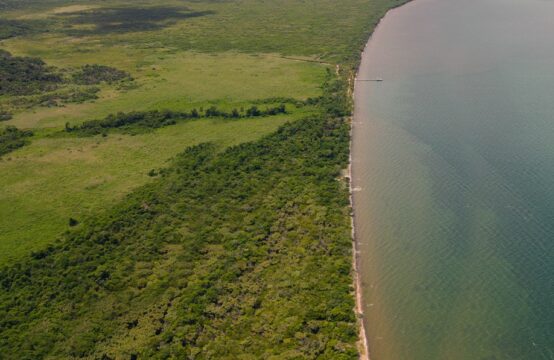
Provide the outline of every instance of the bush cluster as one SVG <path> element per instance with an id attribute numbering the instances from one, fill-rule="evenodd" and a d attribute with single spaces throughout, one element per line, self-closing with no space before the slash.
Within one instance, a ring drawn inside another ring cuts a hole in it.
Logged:
<path id="1" fill-rule="evenodd" d="M 14 57 L 8 51 L 0 50 L 0 95 L 27 95 L 56 89 L 63 80 L 61 76 L 55 72 L 53 68 L 47 66 L 41 59 L 29 57 Z"/>
<path id="2" fill-rule="evenodd" d="M 91 85 L 103 83 L 113 84 L 117 82 L 122 86 L 128 85 L 133 80 L 129 74 L 123 71 L 110 67 L 96 64 L 84 66 L 70 76 L 62 76 L 62 70 L 46 65 L 41 59 L 29 57 L 15 57 L 5 50 L 0 50 L 0 96 L 5 95 L 11 96 L 7 102 L 11 106 L 17 108 L 29 108 L 35 106 L 45 106 L 50 107 L 61 106 L 67 103 L 80 103 L 98 98 L 99 88 Z M 0 121 L 6 120 L 8 116 L 6 112 L 0 112 Z M 79 86 L 70 86 L 59 87 L 72 83 Z"/>
<path id="3" fill-rule="evenodd" d="M 77 87 L 78 88 L 61 89 L 57 91 L 47 92 L 43 94 L 39 94 L 30 96 L 21 96 L 10 99 L 8 103 L 13 107 L 18 108 L 31 108 L 35 106 L 50 107 L 60 107 L 65 105 L 63 104 L 74 103 L 81 103 L 97 99 L 100 89 L 97 87 L 85 87 L 81 88 Z"/>
<path id="4" fill-rule="evenodd" d="M 124 80 L 133 80 L 129 73 L 112 67 L 101 65 L 95 64 L 90 65 L 86 65 L 80 68 L 77 72 L 72 75 L 73 82 L 83 85 L 95 85 L 104 82 L 112 84 L 113 83 Z"/>
<path id="5" fill-rule="evenodd" d="M 8 126 L 1 130 L 0 131 L 0 156 L 4 155 L 13 151 L 27 144 L 28 142 L 28 138 L 33 135 L 32 131 L 26 130 L 20 130 L 13 126 Z"/>
<path id="6" fill-rule="evenodd" d="M 0 110 L 0 121 L 7 121 L 12 119 L 12 114 L 9 112 L 4 110 Z"/>
<path id="7" fill-rule="evenodd" d="M 5 19 L 0 18 L 0 40 L 2 40 L 14 37 L 19 36 L 37 33 L 44 31 L 47 22 L 43 20 L 21 20 Z M 0 9 L 2 9 L 2 5 L 0 0 Z"/>

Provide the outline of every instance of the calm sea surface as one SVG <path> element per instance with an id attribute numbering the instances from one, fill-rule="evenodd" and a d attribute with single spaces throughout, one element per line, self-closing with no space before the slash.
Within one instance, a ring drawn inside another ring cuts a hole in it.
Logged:
<path id="1" fill-rule="evenodd" d="M 417 0 L 389 13 L 375 33 L 366 50 L 358 80 L 382 78 L 383 82 L 357 82 L 353 150 L 353 168 L 355 219 L 359 239 L 365 315 L 372 360 L 455 360 L 554 359 L 554 2 L 550 0 Z"/>

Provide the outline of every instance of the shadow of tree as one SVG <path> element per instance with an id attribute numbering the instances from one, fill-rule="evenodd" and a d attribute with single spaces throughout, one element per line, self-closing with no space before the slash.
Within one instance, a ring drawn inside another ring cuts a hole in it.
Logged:
<path id="1" fill-rule="evenodd" d="M 215 14 L 215 11 L 192 11 L 188 8 L 168 7 L 150 7 L 146 8 L 103 8 L 70 13 L 60 14 L 57 16 L 64 17 L 67 22 L 72 25 L 88 25 L 92 27 L 88 28 L 73 28 L 65 30 L 66 33 L 77 36 L 98 34 L 121 33 L 157 30 L 173 24 L 178 20 L 200 17 Z"/>

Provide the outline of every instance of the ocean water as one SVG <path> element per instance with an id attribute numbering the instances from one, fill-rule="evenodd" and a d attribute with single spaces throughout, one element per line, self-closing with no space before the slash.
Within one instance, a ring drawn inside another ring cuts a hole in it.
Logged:
<path id="1" fill-rule="evenodd" d="M 375 32 L 365 51 L 355 91 L 356 104 L 352 154 L 355 216 L 363 292 L 365 321 L 372 360 L 455 360 L 554 359 L 554 2 L 549 0 L 417 0 L 389 13 Z M 382 82 L 361 81 L 382 78 Z"/>

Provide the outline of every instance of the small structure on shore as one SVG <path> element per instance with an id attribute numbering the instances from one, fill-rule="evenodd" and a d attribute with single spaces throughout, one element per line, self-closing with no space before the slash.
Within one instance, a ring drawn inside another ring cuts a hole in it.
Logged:
<path id="1" fill-rule="evenodd" d="M 357 79 L 356 81 L 373 82 L 380 82 L 385 81 L 381 78 L 376 78 L 374 79 Z"/>

